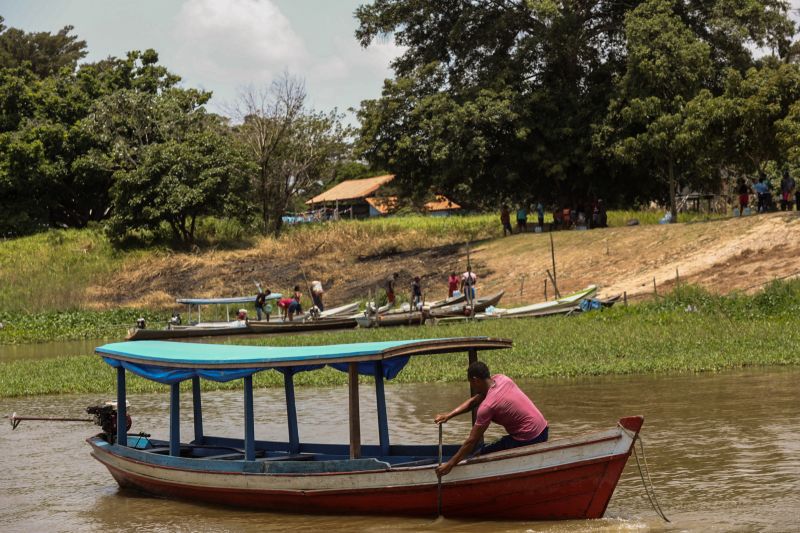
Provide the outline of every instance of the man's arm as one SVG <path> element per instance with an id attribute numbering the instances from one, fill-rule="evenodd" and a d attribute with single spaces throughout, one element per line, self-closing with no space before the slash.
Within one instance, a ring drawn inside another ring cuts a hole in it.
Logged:
<path id="1" fill-rule="evenodd" d="M 445 422 L 454 417 L 469 411 L 481 403 L 484 397 L 481 393 L 476 395 L 468 399 L 450 412 L 437 414 L 434 421 L 437 425 Z"/>
<path id="2" fill-rule="evenodd" d="M 443 476 L 448 474 L 452 469 L 456 465 L 467 455 L 472 452 L 477 444 L 482 441 L 483 435 L 488 427 L 488 425 L 482 426 L 474 424 L 468 437 L 457 452 L 448 462 L 441 465 L 436 468 L 437 476 Z"/>

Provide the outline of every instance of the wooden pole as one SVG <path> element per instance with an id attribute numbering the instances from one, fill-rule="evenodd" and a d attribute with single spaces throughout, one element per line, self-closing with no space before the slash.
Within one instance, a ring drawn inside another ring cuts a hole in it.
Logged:
<path id="1" fill-rule="evenodd" d="M 470 255 L 470 244 L 468 240 L 467 245 L 467 280 L 469 284 L 466 288 L 467 296 L 467 301 L 470 307 L 470 318 L 474 317 L 474 285 L 472 281 L 472 277 Z"/>
<path id="2" fill-rule="evenodd" d="M 547 278 L 545 278 L 544 281 L 544 300 L 546 301 L 548 300 L 547 285 Z"/>
<path id="3" fill-rule="evenodd" d="M 350 448 L 350 459 L 357 459 L 361 457 L 360 413 L 359 408 L 358 383 L 358 365 L 354 362 L 350 362 L 348 368 L 349 407 Z"/>
<path id="4" fill-rule="evenodd" d="M 551 256 L 552 264 L 552 279 L 554 287 L 555 292 L 557 297 L 560 298 L 560 294 L 557 285 L 557 280 L 556 263 L 554 251 L 554 244 L 553 235 L 551 231 L 549 235 L 550 237 Z"/>
<path id="5" fill-rule="evenodd" d="M 628 307 L 628 302 L 627 293 L 625 290 L 623 293 L 623 298 L 624 306 Z"/>
<path id="6" fill-rule="evenodd" d="M 555 277 L 551 274 L 549 270 L 546 270 L 551 282 L 553 285 L 556 298 L 560 298 L 560 293 L 558 287 L 556 283 Z"/>
<path id="7" fill-rule="evenodd" d="M 521 277 L 520 292 L 520 296 L 522 296 L 524 291 L 524 283 L 526 275 L 522 273 Z"/>
<path id="8" fill-rule="evenodd" d="M 676 287 L 680 285 L 680 283 L 679 272 L 678 267 L 676 267 Z"/>
<path id="9" fill-rule="evenodd" d="M 654 276 L 653 279 L 654 294 L 656 297 L 658 296 L 656 283 L 656 279 Z"/>

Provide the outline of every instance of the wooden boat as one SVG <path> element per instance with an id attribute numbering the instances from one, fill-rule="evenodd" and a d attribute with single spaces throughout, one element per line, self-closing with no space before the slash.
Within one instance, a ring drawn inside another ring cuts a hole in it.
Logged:
<path id="1" fill-rule="evenodd" d="M 474 318 L 481 320 L 496 318 L 529 317 L 534 317 L 547 316 L 557 314 L 563 314 L 578 310 L 581 302 L 586 299 L 592 298 L 597 292 L 597 285 L 590 285 L 584 289 L 564 296 L 558 299 L 520 307 L 505 309 L 493 309 L 490 314 L 486 313 L 478 315 Z"/>
<path id="2" fill-rule="evenodd" d="M 158 330 L 133 328 L 129 330 L 127 340 L 131 341 L 152 340 L 160 340 L 201 337 L 248 334 L 267 334 L 316 331 L 356 328 L 357 324 L 356 319 L 351 317 L 331 317 L 326 318 L 286 321 L 281 320 L 267 321 L 236 321 L 229 323 L 217 323 L 183 326 L 173 326 L 169 329 Z"/>
<path id="3" fill-rule="evenodd" d="M 311 320 L 275 321 L 252 321 L 248 323 L 252 333 L 257 334 L 262 334 L 292 332 L 321 331 L 324 330 L 356 328 L 357 324 L 356 319 L 348 317 L 331 317 Z"/>
<path id="4" fill-rule="evenodd" d="M 460 293 L 460 295 L 436 301 L 426 305 L 427 308 L 432 309 L 453 305 L 466 301 L 466 295 Z"/>
<path id="5" fill-rule="evenodd" d="M 246 334 L 252 333 L 248 327 L 246 321 L 230 320 L 230 314 L 229 305 L 235 305 L 250 304 L 255 302 L 256 296 L 218 298 L 176 298 L 177 303 L 184 304 L 189 306 L 188 316 L 192 317 L 193 309 L 197 310 L 197 321 L 190 324 L 168 324 L 166 328 L 160 329 L 134 328 L 129 329 L 126 340 L 157 340 L 198 337 Z M 225 305 L 227 321 L 203 322 L 201 318 L 201 309 L 202 305 Z M 282 295 L 278 293 L 273 293 L 266 297 L 267 301 L 280 299 Z"/>
<path id="6" fill-rule="evenodd" d="M 460 317 L 464 317 L 471 313 L 480 313 L 484 311 L 489 307 L 495 306 L 503 296 L 505 291 L 502 291 L 483 298 L 477 298 L 471 311 L 467 302 L 459 304 L 429 310 L 428 315 L 433 318 Z"/>
<path id="7" fill-rule="evenodd" d="M 241 321 L 234 321 L 226 323 L 222 322 L 210 323 L 204 323 L 192 325 L 171 325 L 164 329 L 151 329 L 133 328 L 129 329 L 126 339 L 130 341 L 175 339 L 186 338 L 231 335 L 254 333 L 253 332 L 247 322 Z"/>
<path id="8" fill-rule="evenodd" d="M 437 445 L 399 445 L 390 443 L 383 381 L 397 375 L 412 356 L 467 352 L 469 361 L 477 360 L 478 350 L 510 348 L 510 340 L 476 337 L 283 348 L 150 341 L 117 343 L 98 347 L 95 352 L 117 371 L 117 425 L 87 440 L 93 457 L 106 466 L 120 486 L 163 497 L 280 512 L 436 516 L 438 503 L 447 518 L 542 520 L 602 518 L 644 420 L 641 416 L 621 418 L 612 429 L 576 437 L 566 438 L 485 455 L 460 462 L 437 486 Z M 350 444 L 318 444 L 300 439 L 294 396 L 293 374 L 329 366 L 348 373 Z M 161 440 L 127 432 L 126 381 L 129 372 L 170 386 L 169 439 Z M 203 430 L 200 378 L 219 381 L 244 380 L 244 438 L 209 436 Z M 284 377 L 289 441 L 255 440 L 253 373 L 273 369 L 281 372 Z M 361 445 L 359 375 L 375 377 L 379 445 Z M 192 380 L 194 440 L 181 440 L 180 383 Z M 459 444 L 443 446 L 445 461 L 457 451 Z"/>
<path id="9" fill-rule="evenodd" d="M 400 312 L 388 313 L 380 315 L 363 315 L 355 318 L 360 328 L 376 327 L 409 326 L 412 325 L 421 325 L 425 323 L 426 317 L 424 313 L 417 311 Z"/>

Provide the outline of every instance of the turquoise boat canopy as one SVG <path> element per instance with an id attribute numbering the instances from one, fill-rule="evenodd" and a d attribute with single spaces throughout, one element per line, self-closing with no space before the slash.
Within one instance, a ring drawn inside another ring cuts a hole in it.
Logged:
<path id="1" fill-rule="evenodd" d="M 135 341 L 106 344 L 94 350 L 105 362 L 115 368 L 122 367 L 149 380 L 170 384 L 197 377 L 221 382 L 239 379 L 270 368 L 289 374 L 321 368 L 326 365 L 346 373 L 350 363 L 357 363 L 359 374 L 375 376 L 376 362 L 381 361 L 384 378 L 392 379 L 402 370 L 411 356 L 479 350 L 511 348 L 511 340 L 486 337 L 464 337 L 458 338 L 390 341 L 317 346 L 279 347 L 189 343 L 162 341 Z"/>
<path id="2" fill-rule="evenodd" d="M 256 295 L 251 296 L 222 298 L 180 298 L 175 301 L 178 303 L 192 305 L 208 305 L 217 304 L 221 305 L 232 304 L 242 304 L 255 302 Z M 281 298 L 283 294 L 277 293 L 272 293 L 266 296 L 266 300 L 276 300 Z"/>

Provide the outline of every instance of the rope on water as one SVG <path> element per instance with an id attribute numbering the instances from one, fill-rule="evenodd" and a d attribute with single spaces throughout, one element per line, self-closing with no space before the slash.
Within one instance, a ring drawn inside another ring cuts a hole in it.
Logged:
<path id="1" fill-rule="evenodd" d="M 636 448 L 634 443 L 633 449 L 640 475 L 646 494 L 655 512 L 667 523 L 671 523 L 664 513 L 659 504 L 655 492 L 654 485 L 650 476 L 649 469 L 643 443 L 641 436 L 637 435 L 636 438 L 639 442 L 644 463 L 644 472 L 637 453 Z M 644 474 L 645 471 L 647 474 L 647 481 L 649 481 L 649 489 Z"/>

